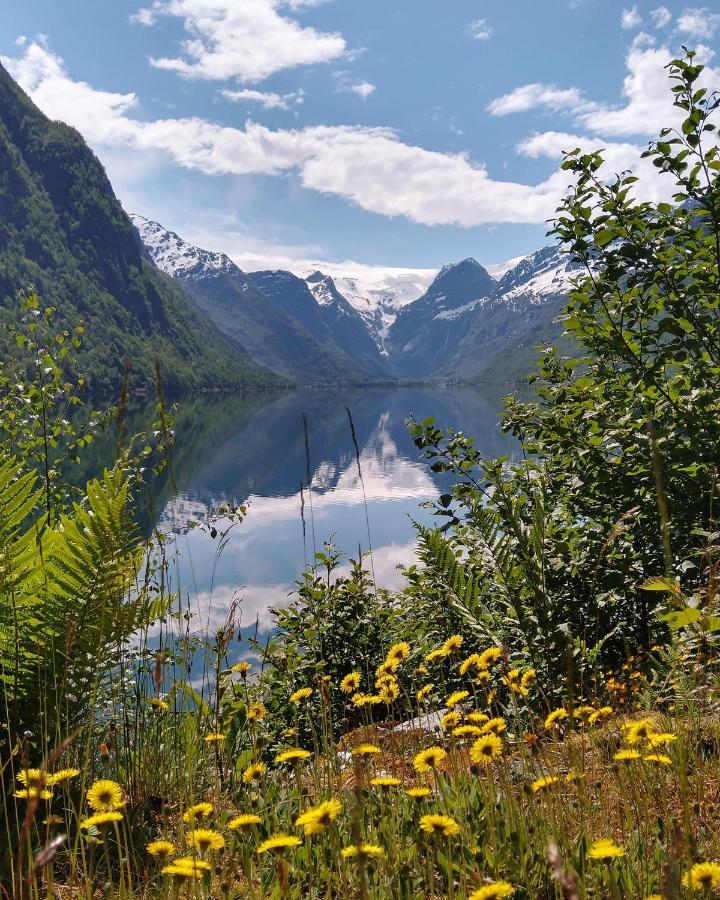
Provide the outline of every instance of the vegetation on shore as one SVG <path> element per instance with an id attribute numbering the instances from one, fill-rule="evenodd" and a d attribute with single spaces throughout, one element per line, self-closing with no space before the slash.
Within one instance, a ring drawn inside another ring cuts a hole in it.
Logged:
<path id="1" fill-rule="evenodd" d="M 681 128 L 662 135 L 646 154 L 676 185 L 673 204 L 635 201 L 632 176 L 604 179 L 601 153 L 570 152 L 564 165 L 576 182 L 559 212 L 554 232 L 586 271 L 575 283 L 564 321 L 581 354 L 571 361 L 544 352 L 533 403 L 508 400 L 506 422 L 527 450 L 522 462 L 483 459 L 467 435 L 446 432 L 430 419 L 408 425 L 432 469 L 454 474 L 454 487 L 437 501 L 438 530 L 419 529 L 419 564 L 408 569 L 406 590 L 392 595 L 373 584 L 362 559 L 339 576 L 337 551 L 329 544 L 299 580 L 296 600 L 276 615 L 277 632 L 252 663 L 233 659 L 240 603 L 215 635 L 198 635 L 180 596 L 169 593 L 165 536 L 145 542 L 135 524 L 134 502 L 147 482 L 172 468 L 172 425 L 159 390 L 158 421 L 150 434 L 128 438 L 120 399 L 115 466 L 78 493 L 66 473 L 110 413 L 77 432 L 66 411 L 79 392 L 67 376 L 68 338 L 36 299 L 28 301 L 28 321 L 11 332 L 18 359 L 0 366 L 3 463 L 0 468 L 0 696 L 6 728 L 0 735 L 0 887 L 12 897 L 252 897 L 647 898 L 709 897 L 720 893 L 720 759 L 717 481 L 720 420 L 720 183 L 714 98 L 696 86 L 702 70 L 691 53 L 669 67 Z M 217 540 L 245 514 L 229 509 L 207 540 Z"/>

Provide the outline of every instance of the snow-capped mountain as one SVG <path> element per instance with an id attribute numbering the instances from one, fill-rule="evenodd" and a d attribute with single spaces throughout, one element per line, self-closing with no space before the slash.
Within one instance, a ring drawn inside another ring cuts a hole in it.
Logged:
<path id="1" fill-rule="evenodd" d="M 505 381 L 523 377 L 533 366 L 535 345 L 560 341 L 561 327 L 555 320 L 565 301 L 568 284 L 578 270 L 556 246 L 544 247 L 530 255 L 485 268 L 472 257 L 434 270 L 356 268 L 356 272 L 340 271 L 336 265 L 324 265 L 298 275 L 282 269 L 245 273 L 226 255 L 195 247 L 146 217 L 134 215 L 132 219 L 150 257 L 160 269 L 180 281 L 198 304 L 228 336 L 238 341 L 253 359 L 290 379 L 313 382 L 383 380 L 483 379 Z"/>

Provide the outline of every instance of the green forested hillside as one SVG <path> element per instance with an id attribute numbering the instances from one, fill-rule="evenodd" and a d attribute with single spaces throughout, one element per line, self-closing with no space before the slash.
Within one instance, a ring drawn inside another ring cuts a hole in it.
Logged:
<path id="1" fill-rule="evenodd" d="M 116 389 L 126 360 L 130 363 L 135 386 L 147 386 L 153 379 L 156 359 L 160 360 L 166 387 L 171 390 L 238 386 L 270 382 L 273 377 L 255 365 L 238 345 L 221 336 L 177 284 L 144 259 L 134 228 L 117 200 L 101 164 L 76 130 L 44 116 L 0 65 L 0 313 L 6 322 L 19 315 L 19 294 L 34 287 L 44 304 L 57 307 L 56 322 L 71 328 L 83 320 L 85 331 L 80 362 L 93 390 L 106 393 Z M 5 339 L 0 331 L 0 352 L 6 355 Z"/>

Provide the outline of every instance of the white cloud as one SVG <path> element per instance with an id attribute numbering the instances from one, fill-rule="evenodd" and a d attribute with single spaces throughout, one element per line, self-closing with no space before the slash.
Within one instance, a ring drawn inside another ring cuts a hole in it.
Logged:
<path id="1" fill-rule="evenodd" d="M 621 27 L 626 30 L 635 28 L 641 24 L 643 20 L 637 9 L 637 5 L 630 8 L 623 9 L 621 17 Z"/>
<path id="2" fill-rule="evenodd" d="M 698 39 L 711 38 L 720 26 L 720 12 L 712 12 L 710 8 L 704 7 L 685 8 L 677 21 L 678 30 Z"/>
<path id="3" fill-rule="evenodd" d="M 672 19 L 672 14 L 668 8 L 664 6 L 661 6 L 650 11 L 650 17 L 654 25 L 654 27 L 659 29 L 667 26 Z"/>
<path id="4" fill-rule="evenodd" d="M 363 81 L 363 82 L 350 85 L 348 89 L 351 92 L 356 94 L 365 100 L 375 92 L 376 86 L 371 83 Z"/>
<path id="5" fill-rule="evenodd" d="M 304 27 L 281 13 L 282 0 L 155 0 L 151 7 L 139 10 L 135 15 L 137 21 L 147 25 L 153 24 L 162 16 L 181 18 L 190 38 L 183 42 L 181 55 L 151 59 L 151 64 L 157 68 L 173 71 L 185 77 L 210 80 L 236 79 L 242 82 L 258 82 L 276 72 L 301 65 L 326 62 L 343 56 L 346 50 L 346 42 L 340 34 L 320 31 L 310 27 Z M 315 3 L 296 2 L 290 4 L 292 10 Z"/>
<path id="6" fill-rule="evenodd" d="M 466 31 L 467 34 L 474 39 L 482 41 L 486 41 L 492 36 L 493 30 L 486 18 L 481 18 L 468 24 Z"/>
<path id="7" fill-rule="evenodd" d="M 514 113 L 523 112 L 541 106 L 545 106 L 555 110 L 565 110 L 578 111 L 587 108 L 589 104 L 582 96 L 580 91 L 574 87 L 562 89 L 555 86 L 542 83 L 531 83 L 519 87 L 507 94 L 495 99 L 487 106 L 487 110 L 496 116 L 503 116 Z"/>
<path id="8" fill-rule="evenodd" d="M 130 22 L 133 24 L 137 24 L 146 27 L 152 27 L 156 21 L 156 15 L 152 8 L 140 8 L 135 13 L 130 16 Z"/>
<path id="9" fill-rule="evenodd" d="M 292 105 L 298 105 L 304 103 L 304 92 L 300 90 L 283 95 L 272 92 L 265 92 L 249 89 L 241 90 L 222 90 L 220 93 L 224 98 L 233 102 L 247 102 L 260 104 L 263 108 L 268 109 L 278 108 L 281 109 L 288 109 Z"/>

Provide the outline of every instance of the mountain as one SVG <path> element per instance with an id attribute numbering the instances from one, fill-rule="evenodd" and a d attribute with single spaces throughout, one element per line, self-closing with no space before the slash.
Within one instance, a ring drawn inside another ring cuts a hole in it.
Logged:
<path id="1" fill-rule="evenodd" d="M 149 388 L 153 385 L 156 359 L 160 361 L 167 390 L 195 388 L 236 388 L 243 385 L 274 383 L 276 379 L 253 363 L 239 345 L 217 332 L 180 287 L 147 260 L 132 224 L 116 198 L 102 166 L 76 130 L 46 118 L 0 65 L 0 314 L 6 321 L 18 317 L 18 298 L 21 291 L 34 287 L 44 304 L 56 307 L 56 326 L 71 329 L 82 320 L 85 329 L 79 362 L 95 392 L 115 392 L 119 386 L 125 361 L 130 361 L 134 385 Z"/>
<path id="2" fill-rule="evenodd" d="M 178 281 L 201 309 L 223 333 L 238 341 L 257 363 L 290 380 L 321 383 L 352 380 L 358 376 L 349 360 L 337 349 L 322 344 L 327 337 L 317 309 L 308 308 L 317 306 L 304 283 L 287 273 L 257 273 L 266 277 L 260 278 L 273 296 L 260 290 L 252 276 L 246 274 L 224 254 L 204 250 L 185 241 L 175 233 L 144 217 L 132 213 L 131 218 L 150 257 L 158 267 Z M 286 297 L 280 290 L 270 291 L 273 282 L 286 283 L 285 275 L 289 286 L 296 279 L 295 291 L 301 294 L 296 304 L 292 302 L 292 287 Z"/>

